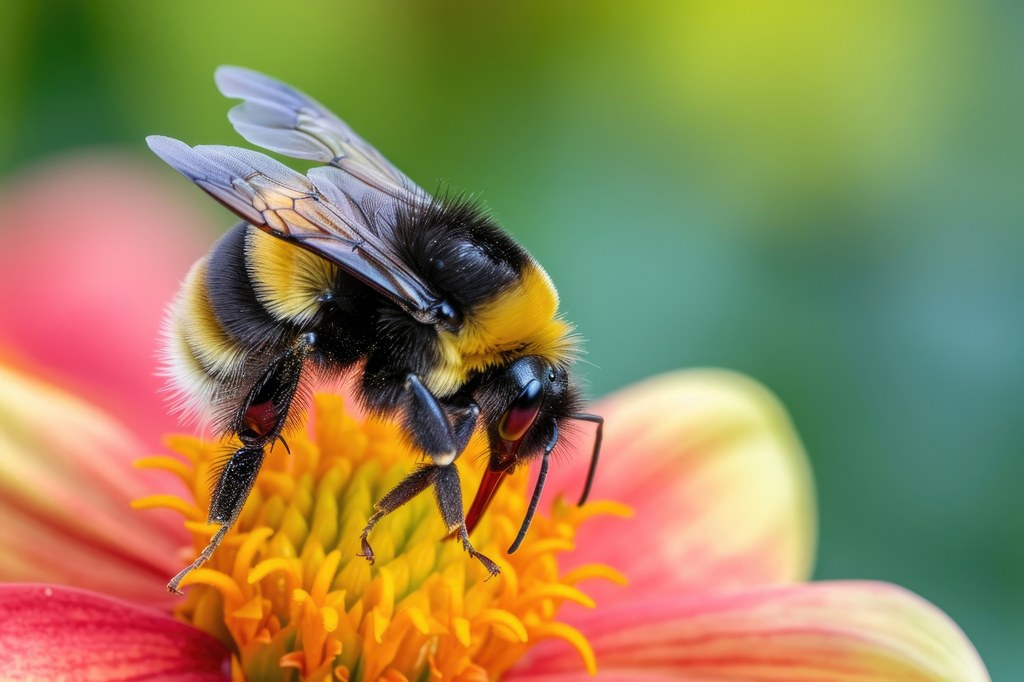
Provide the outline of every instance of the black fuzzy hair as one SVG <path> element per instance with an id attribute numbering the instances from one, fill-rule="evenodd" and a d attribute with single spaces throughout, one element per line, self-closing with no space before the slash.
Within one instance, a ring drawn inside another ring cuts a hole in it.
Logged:
<path id="1" fill-rule="evenodd" d="M 284 346 L 295 333 L 295 328 L 274 318 L 259 301 L 247 269 L 246 244 L 247 233 L 255 228 L 242 223 L 235 226 L 224 235 L 211 250 L 206 273 L 205 289 L 211 307 L 219 324 L 229 336 L 247 346 Z"/>
<path id="2" fill-rule="evenodd" d="M 478 202 L 464 195 L 442 195 L 433 199 L 427 198 L 396 212 L 394 228 L 390 236 L 396 253 L 421 277 L 439 290 L 448 301 L 465 314 L 477 305 L 493 299 L 496 294 L 515 283 L 531 257 L 492 219 Z"/>

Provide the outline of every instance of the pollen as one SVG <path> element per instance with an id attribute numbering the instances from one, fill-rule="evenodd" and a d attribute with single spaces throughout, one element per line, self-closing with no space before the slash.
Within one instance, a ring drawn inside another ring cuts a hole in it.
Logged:
<path id="1" fill-rule="evenodd" d="M 503 572 L 494 579 L 454 541 L 449 541 L 432 495 L 428 491 L 380 521 L 370 537 L 377 560 L 372 566 L 360 555 L 360 533 L 376 502 L 415 465 L 416 459 L 393 424 L 347 414 L 340 396 L 322 395 L 316 397 L 311 423 L 284 435 L 291 453 L 278 444 L 270 452 L 243 512 L 212 559 L 181 582 L 186 593 L 175 615 L 220 639 L 231 651 L 233 680 L 386 680 L 390 682 L 430 680 L 495 681 L 540 640 L 555 639 L 579 652 L 581 670 L 596 673 L 597 663 L 587 639 L 557 616 L 564 603 L 594 609 L 595 603 L 578 585 L 594 579 L 625 583 L 623 576 L 609 566 L 592 564 L 561 571 L 559 560 L 573 551 L 576 528 L 597 514 L 628 515 L 629 509 L 614 502 L 593 502 L 580 508 L 556 498 L 549 513 L 536 515 L 526 543 L 516 554 L 506 554 L 526 510 L 526 471 L 510 476 L 473 535 L 474 547 L 498 562 Z M 218 527 L 203 522 L 210 497 L 210 478 L 229 446 L 176 436 L 168 442 L 183 459 L 163 456 L 143 459 L 140 466 L 165 470 L 184 482 L 193 499 L 161 495 L 137 501 L 136 508 L 167 507 L 182 515 L 195 543 L 181 557 L 186 564 L 202 550 Z M 475 440 L 458 464 L 467 493 L 480 474 L 471 457 L 484 446 Z"/>

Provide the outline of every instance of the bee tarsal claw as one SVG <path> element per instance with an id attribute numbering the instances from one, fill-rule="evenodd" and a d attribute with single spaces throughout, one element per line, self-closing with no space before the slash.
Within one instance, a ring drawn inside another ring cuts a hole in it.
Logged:
<path id="1" fill-rule="evenodd" d="M 489 580 L 500 575 L 501 571 L 500 567 L 494 562 L 484 555 L 474 550 L 470 552 L 471 555 L 482 563 L 489 574 L 487 580 Z"/>
<path id="2" fill-rule="evenodd" d="M 362 552 L 356 555 L 366 558 L 369 564 L 373 565 L 375 561 L 375 555 L 365 535 L 361 537 L 361 544 Z"/>

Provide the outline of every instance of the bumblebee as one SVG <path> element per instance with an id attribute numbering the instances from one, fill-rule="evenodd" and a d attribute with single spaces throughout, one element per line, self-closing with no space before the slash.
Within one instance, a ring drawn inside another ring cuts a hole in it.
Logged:
<path id="1" fill-rule="evenodd" d="M 372 413 L 400 421 L 404 435 L 427 458 L 377 503 L 361 535 L 361 555 L 373 564 L 369 535 L 378 521 L 432 485 L 447 531 L 494 576 L 501 571 L 496 563 L 473 548 L 469 537 L 505 476 L 529 460 L 540 457 L 540 470 L 522 526 L 508 553 L 514 552 L 524 539 L 541 496 L 552 452 L 569 421 L 595 423 L 594 448 L 579 504 L 587 499 L 598 460 L 603 418 L 580 411 L 582 394 L 571 372 L 578 348 L 570 325 L 559 316 L 557 291 L 541 266 L 475 203 L 460 196 L 430 196 L 324 107 L 306 95 L 264 75 L 236 67 L 220 67 L 214 77 L 224 96 L 244 100 L 228 113 L 235 130 L 250 143 L 280 154 L 320 163 L 304 175 L 259 152 L 231 146 L 194 146 L 161 135 L 146 138 L 152 151 L 244 221 L 225 234 L 188 272 L 165 324 L 165 370 L 181 411 L 207 422 L 216 433 L 239 444 L 217 474 L 207 522 L 221 526 L 198 558 L 170 581 L 167 589 L 176 593 L 183 577 L 209 559 L 237 518 L 253 486 L 267 450 L 305 406 L 309 387 L 321 378 L 352 375 L 359 400 Z M 490 453 L 479 489 L 466 516 L 456 461 L 477 429 L 486 431 Z"/>

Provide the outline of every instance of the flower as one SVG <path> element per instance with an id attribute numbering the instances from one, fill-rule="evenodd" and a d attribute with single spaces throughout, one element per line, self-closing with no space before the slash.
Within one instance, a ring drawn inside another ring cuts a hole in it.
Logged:
<path id="1" fill-rule="evenodd" d="M 148 447 L 157 447 L 163 434 L 177 427 L 175 420 L 155 396 L 163 384 L 154 372 L 159 324 L 165 307 L 187 269 L 206 249 L 218 225 L 194 208 L 186 188 L 173 187 L 152 165 L 111 154 L 84 153 L 41 163 L 0 184 L 0 224 L 7 229 L 0 258 L 0 349 L 19 354 L 19 361 L 114 415 L 129 414 L 132 431 Z"/>
<path id="2" fill-rule="evenodd" d="M 423 498 L 378 527 L 377 550 L 381 565 L 372 571 L 356 554 L 356 538 L 374 494 L 400 475 L 404 456 L 392 426 L 345 417 L 337 398 L 320 398 L 315 438 L 289 434 L 293 455 L 275 451 L 231 541 L 188 581 L 196 585 L 175 610 L 180 618 L 217 637 L 217 642 L 157 611 L 58 586 L 4 586 L 0 592 L 0 642 L 12 668 L 28 677 L 86 671 L 105 679 L 181 669 L 201 680 L 219 675 L 230 650 L 236 677 L 287 679 L 281 668 L 298 668 L 311 680 L 360 671 L 374 679 L 417 679 L 411 672 L 433 666 L 438 679 L 487 679 L 508 669 L 507 680 L 582 679 L 596 658 L 600 679 L 678 679 L 689 673 L 696 679 L 874 679 L 985 680 L 988 676 L 967 639 L 940 611 L 900 588 L 876 583 L 788 584 L 807 570 L 809 528 L 794 528 L 793 496 L 806 492 L 799 455 L 764 427 L 781 416 L 766 394 L 748 381 L 725 373 L 692 372 L 665 376 L 611 398 L 604 412 L 621 420 L 607 432 L 605 487 L 642 489 L 647 476 L 659 484 L 635 501 L 637 516 L 624 521 L 621 507 L 598 503 L 597 510 L 621 513 L 586 519 L 592 512 L 555 502 L 550 516 L 540 516 L 522 553 L 503 558 L 503 576 L 490 582 L 456 544 L 438 542 L 442 529 Z M 107 578 L 109 593 L 122 596 L 147 554 L 142 529 L 125 531 L 118 554 L 102 544 L 78 543 L 73 557 L 59 544 L 71 527 L 37 527 L 41 566 L 74 565 L 86 576 Z M 522 510 L 525 480 L 518 476 L 495 502 L 478 540 L 482 548 L 507 543 Z M 189 437 L 173 441 L 191 462 L 151 458 L 142 464 L 172 470 L 191 483 L 199 481 L 218 448 Z M 31 393 L 56 390 L 6 369 L 4 385 L 16 404 L 45 404 Z M 186 514 L 199 548 L 209 535 L 199 506 L 162 496 L 138 506 L 168 505 Z M 626 465 L 664 439 L 677 448 L 651 468 Z M 749 492 L 772 487 L 757 501 L 759 524 L 741 526 L 732 514 L 752 502 Z M 574 585 L 583 578 L 611 578 L 612 587 L 597 602 Z M 52 399 L 45 414 L 21 414 L 17 422 L 30 434 L 54 416 Z M 61 419 L 62 423 L 88 425 L 96 413 L 64 395 L 70 416 L 81 409 L 90 420 Z M 69 641 L 63 658 L 41 655 L 44 641 Z M 87 449 L 47 460 L 59 471 L 91 451 Z M 147 569 L 153 593 L 139 600 L 149 604 L 171 572 L 156 577 Z M 535 637 L 554 636 L 574 645 L 544 643 L 522 656 Z M 38 501 L 13 499 L 35 519 Z M 563 600 L 584 607 L 576 611 L 556 609 Z M 740 536 L 710 543 L 731 527 Z M 684 478 L 667 476 L 675 465 L 689 472 Z M 573 570 L 561 556 L 585 563 Z M 354 520 L 344 507 L 364 510 Z M 622 588 L 619 570 L 633 581 Z M 706 424 L 701 434 L 686 428 Z"/>
<path id="3" fill-rule="evenodd" d="M 491 580 L 482 565 L 468 559 L 459 542 L 442 542 L 446 530 L 429 494 L 420 496 L 383 519 L 372 536 L 377 561 L 372 568 L 360 554 L 360 532 L 376 500 L 400 481 L 415 460 L 394 423 L 352 418 L 338 396 L 317 396 L 313 434 L 301 428 L 284 434 L 289 446 L 271 449 L 249 502 L 224 546 L 202 567 L 189 574 L 181 585 L 195 585 L 175 611 L 182 619 L 224 640 L 235 654 L 234 666 L 249 679 L 266 679 L 284 667 L 298 669 L 301 679 L 404 677 L 417 680 L 426 668 L 438 679 L 497 679 L 537 640 L 557 637 L 577 649 L 577 666 L 595 669 L 593 651 L 578 632 L 555 618 L 559 606 L 566 601 L 593 608 L 593 601 L 575 585 L 584 579 L 601 577 L 624 582 L 615 570 L 601 564 L 560 572 L 556 553 L 571 550 L 576 528 L 597 514 L 629 515 L 628 507 L 607 501 L 579 508 L 556 501 L 550 514 L 537 517 L 531 528 L 532 544 L 513 555 L 502 555 L 515 536 L 526 507 L 526 477 L 518 474 L 497 494 L 488 513 L 489 522 L 473 539 L 480 551 L 499 558 L 501 579 Z M 180 511 L 196 537 L 193 552 L 199 553 L 219 527 L 204 524 L 211 470 L 224 457 L 224 445 L 193 438 L 175 438 L 171 447 L 187 458 L 152 457 L 139 464 L 168 471 L 184 481 L 192 494 L 185 499 L 160 494 L 137 501 L 136 508 L 164 507 Z M 472 480 L 470 457 L 460 459 L 464 480 Z M 484 450 L 483 440 L 470 444 L 470 452 Z"/>
<path id="4" fill-rule="evenodd" d="M 571 680 L 586 677 L 596 662 L 599 679 L 796 680 L 988 680 L 988 674 L 969 641 L 940 610 L 899 587 L 867 582 L 802 583 L 809 574 L 815 534 L 810 479 L 802 449 L 784 412 L 770 394 L 752 381 L 721 371 L 682 372 L 658 377 L 611 396 L 595 408 L 608 420 L 602 462 L 592 499 L 604 501 L 578 509 L 555 500 L 536 522 L 519 554 L 506 556 L 487 548 L 507 541 L 522 510 L 525 481 L 521 476 L 507 485 L 474 536 L 481 549 L 502 557 L 504 573 L 490 582 L 456 544 L 439 541 L 440 527 L 427 496 L 388 517 L 372 535 L 379 562 L 373 569 L 355 556 L 355 539 L 373 500 L 413 462 L 388 425 L 347 416 L 337 398 L 319 398 L 314 429 L 288 435 L 293 455 L 275 449 L 237 526 L 208 565 L 189 576 L 189 595 L 178 601 L 163 593 L 164 582 L 203 545 L 212 530 L 202 522 L 206 494 L 202 482 L 219 447 L 190 437 L 170 441 L 183 460 L 158 455 L 132 470 L 127 461 L 142 450 L 139 437 L 94 405 L 88 368 L 68 365 L 89 401 L 25 371 L 24 352 L 0 365 L 0 447 L 0 580 L 41 582 L 0 585 L 0 663 L 7 678 L 160 679 L 201 680 L 248 676 L 293 680 L 297 669 L 308 679 L 414 679 L 432 669 L 437 679 Z M 577 491 L 586 458 L 577 453 L 553 469 L 547 490 Z M 156 254 L 146 248 L 123 254 L 141 270 Z M 104 224 L 84 215 L 81 230 Z M 96 327 L 99 338 L 117 328 Z M 139 398 L 140 413 L 154 409 Z"/>
<path id="5" fill-rule="evenodd" d="M 672 373 L 651 379 L 608 397 L 598 408 L 608 422 L 605 460 L 595 495 L 627 502 L 636 510 L 632 519 L 597 519 L 578 533 L 575 561 L 612 563 L 631 581 L 626 590 L 592 589 L 598 609 L 567 614 L 567 621 L 587 637 L 597 656 L 601 680 L 988 680 L 987 671 L 970 642 L 947 616 L 920 597 L 891 584 L 861 581 L 804 583 L 811 571 L 814 533 L 810 475 L 801 447 L 784 411 L 772 395 L 750 379 L 727 372 L 705 370 Z M 533 650 L 508 679 L 530 681 L 585 679 L 562 650 L 547 646 Z M 550 484 L 561 487 L 569 472 L 563 471 Z"/>

